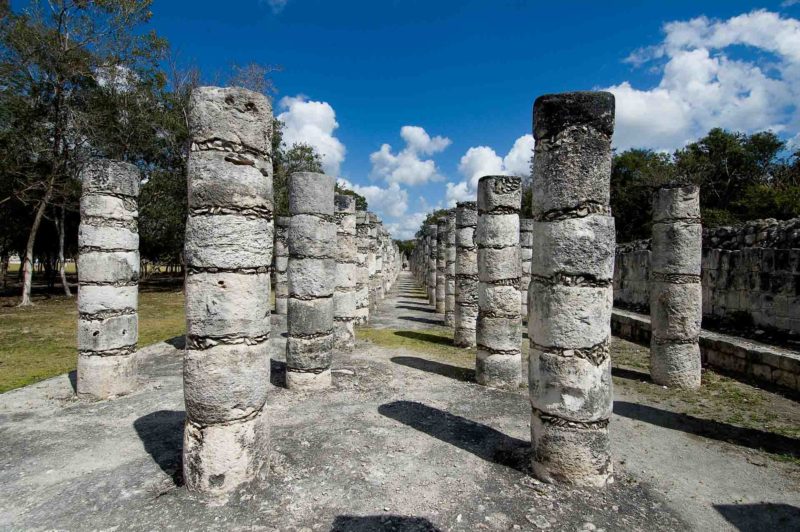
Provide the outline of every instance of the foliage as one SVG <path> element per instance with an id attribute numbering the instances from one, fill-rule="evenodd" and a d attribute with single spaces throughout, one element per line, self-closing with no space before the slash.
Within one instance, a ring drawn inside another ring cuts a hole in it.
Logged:
<path id="1" fill-rule="evenodd" d="M 352 190 L 346 188 L 337 182 L 335 186 L 335 192 L 338 194 L 342 194 L 351 196 L 355 197 L 356 203 L 356 211 L 368 211 L 368 203 L 365 197 L 359 194 Z"/>
<path id="2" fill-rule="evenodd" d="M 394 242 L 398 247 L 401 253 L 405 253 L 407 257 L 410 256 L 416 246 L 416 240 L 394 240 Z"/>

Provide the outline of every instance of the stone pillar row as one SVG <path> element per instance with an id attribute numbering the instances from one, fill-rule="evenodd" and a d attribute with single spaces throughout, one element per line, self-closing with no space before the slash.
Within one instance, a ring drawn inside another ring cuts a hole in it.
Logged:
<path id="1" fill-rule="evenodd" d="M 454 345 L 467 348 L 476 346 L 476 325 L 478 313 L 478 261 L 477 246 L 475 240 L 475 231 L 478 219 L 477 202 L 463 202 L 457 204 L 455 225 L 456 241 L 455 281 L 454 340 Z"/>
<path id="2" fill-rule="evenodd" d="M 445 293 L 444 322 L 445 326 L 454 327 L 455 323 L 455 273 L 456 251 L 456 214 L 455 210 L 451 210 L 446 217 L 445 278 Z"/>
<path id="3" fill-rule="evenodd" d="M 336 286 L 334 296 L 334 324 L 336 347 L 348 351 L 352 350 L 355 344 L 356 299 L 358 267 L 358 263 L 356 204 L 355 197 L 349 195 L 337 194 L 335 198 L 335 214 L 337 226 L 336 243 Z"/>
<path id="4" fill-rule="evenodd" d="M 445 314 L 446 286 L 446 272 L 447 240 L 447 220 L 445 216 L 437 220 L 436 227 L 436 274 L 435 297 L 435 311 L 440 314 Z"/>
<path id="5" fill-rule="evenodd" d="M 533 255 L 533 227 L 534 221 L 530 218 L 522 217 L 520 220 L 520 240 L 521 276 L 520 280 L 521 306 L 521 312 L 523 320 L 527 322 L 528 310 L 528 293 L 531 277 L 531 263 Z"/>
<path id="6" fill-rule="evenodd" d="M 191 94 L 189 118 L 191 149 L 188 158 L 188 211 L 185 245 L 187 272 L 185 288 L 187 329 L 183 376 L 186 414 L 183 450 L 183 470 L 187 487 L 193 491 L 223 496 L 245 481 L 264 478 L 268 444 L 268 431 L 264 409 L 270 373 L 269 339 L 270 333 L 270 270 L 273 248 L 273 202 L 271 153 L 272 115 L 269 101 L 261 94 L 238 88 L 200 87 Z"/>
<path id="7" fill-rule="evenodd" d="M 661 188 L 654 194 L 650 284 L 650 313 L 652 326 L 650 371 L 653 381 L 660 385 L 683 388 L 695 388 L 701 385 L 701 358 L 699 346 L 702 312 L 701 264 L 702 242 L 702 231 L 700 216 L 699 188 L 695 186 L 674 186 Z"/>
<path id="8" fill-rule="evenodd" d="M 288 299 L 288 278 L 287 274 L 288 260 L 288 245 L 287 241 L 288 231 L 290 221 L 290 217 L 277 217 L 275 221 L 274 262 L 275 282 L 275 310 L 276 314 L 283 315 L 287 315 Z"/>
<path id="9" fill-rule="evenodd" d="M 80 202 L 80 211 L 78 271 L 78 335 L 77 392 L 79 396 L 92 399 L 104 399 L 129 393 L 135 390 L 137 383 L 135 351 L 138 339 L 138 318 L 139 238 L 137 225 L 138 211 L 137 202 L 140 178 L 138 168 L 126 162 L 102 160 L 90 163 L 82 172 L 82 194 Z"/>

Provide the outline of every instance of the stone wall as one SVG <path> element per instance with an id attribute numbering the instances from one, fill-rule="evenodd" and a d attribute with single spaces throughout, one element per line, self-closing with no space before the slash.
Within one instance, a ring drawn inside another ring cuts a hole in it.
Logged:
<path id="1" fill-rule="evenodd" d="M 800 217 L 789 221 L 757 220 L 737 228 L 726 227 L 704 230 L 702 258 L 703 313 L 705 319 L 751 322 L 756 326 L 800 333 Z M 617 246 L 614 279 L 614 299 L 616 305 L 647 312 L 649 296 L 647 283 L 650 267 L 649 239 Z"/>

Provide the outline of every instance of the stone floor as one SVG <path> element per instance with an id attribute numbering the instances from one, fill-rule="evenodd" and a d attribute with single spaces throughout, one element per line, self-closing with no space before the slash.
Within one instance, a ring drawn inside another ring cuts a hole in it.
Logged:
<path id="1" fill-rule="evenodd" d="M 311 394 L 291 393 L 281 386 L 284 324 L 274 316 L 273 364 L 268 411 L 273 424 L 269 484 L 242 488 L 226 506 L 208 506 L 181 487 L 180 466 L 183 414 L 180 339 L 141 350 L 143 381 L 139 392 L 113 401 L 86 403 L 73 398 L 74 375 L 60 377 L 0 395 L 0 529 L 127 530 L 177 529 L 308 530 L 678 530 L 788 530 L 800 523 L 800 477 L 797 464 L 758 460 L 730 443 L 695 435 L 664 411 L 644 404 L 632 389 L 617 386 L 615 414 L 611 424 L 617 481 L 607 490 L 586 491 L 557 488 L 534 481 L 529 474 L 529 408 L 525 390 L 505 392 L 482 388 L 471 381 L 471 372 L 436 356 L 360 341 L 353 353 L 336 356 L 333 389 Z M 406 272 L 383 303 L 370 327 L 402 331 L 431 329 L 441 320 L 430 308 Z"/>

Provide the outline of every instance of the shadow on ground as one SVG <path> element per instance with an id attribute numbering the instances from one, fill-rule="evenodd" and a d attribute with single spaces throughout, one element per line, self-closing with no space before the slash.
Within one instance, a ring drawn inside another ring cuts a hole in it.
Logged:
<path id="1" fill-rule="evenodd" d="M 176 486 L 183 485 L 182 470 L 182 449 L 185 412 L 181 411 L 160 410 L 138 418 L 133 424 L 138 436 L 142 442 L 145 450 L 165 473 L 171 477 Z"/>
<path id="2" fill-rule="evenodd" d="M 755 504 L 727 505 L 714 505 L 715 509 L 732 525 L 740 531 L 757 532 L 771 532 L 779 530 L 796 530 L 800 523 L 800 508 L 787 504 L 757 503 Z"/>
<path id="3" fill-rule="evenodd" d="M 345 515 L 336 517 L 332 526 L 331 532 L 360 532 L 383 531 L 410 532 L 440 532 L 440 529 L 435 526 L 428 520 L 424 518 L 393 515 L 353 516 Z"/>
<path id="4" fill-rule="evenodd" d="M 379 413 L 449 444 L 471 453 L 486 461 L 497 464 L 528 474 L 528 457 L 530 450 L 530 443 L 504 434 L 490 427 L 418 402 L 404 401 L 396 401 L 381 405 L 378 409 Z"/>
<path id="5" fill-rule="evenodd" d="M 614 413 L 621 416 L 645 422 L 654 425 L 730 443 L 754 449 L 760 449 L 766 452 L 789 455 L 800 459 L 800 440 L 793 438 L 760 430 L 740 427 L 712 420 L 699 418 L 684 414 L 680 414 L 646 405 L 620 401 L 614 401 Z"/>
<path id="6" fill-rule="evenodd" d="M 474 369 L 470 369 L 411 356 L 399 356 L 390 358 L 392 362 L 401 365 L 430 373 L 436 374 L 461 381 L 466 382 L 475 382 L 475 373 Z"/>
<path id="7" fill-rule="evenodd" d="M 434 319 L 417 317 L 413 316 L 399 316 L 398 318 L 402 320 L 410 321 L 432 325 L 443 326 L 444 324 L 443 318 L 439 319 Z"/>
<path id="8" fill-rule="evenodd" d="M 270 371 L 270 381 L 273 386 L 279 387 L 286 388 L 286 363 L 283 361 L 272 359 L 270 361 L 271 368 Z"/>
<path id="9" fill-rule="evenodd" d="M 453 343 L 452 339 L 445 336 L 436 335 L 417 331 L 395 331 L 394 335 L 406 338 L 440 345 L 453 346 Z"/>
<path id="10" fill-rule="evenodd" d="M 618 377 L 623 379 L 630 380 L 646 382 L 651 382 L 651 379 L 648 373 L 640 371 L 629 369 L 616 367 L 612 367 L 612 376 Z"/>
<path id="11" fill-rule="evenodd" d="M 429 313 L 434 313 L 435 315 L 435 310 L 427 307 L 416 306 L 409 304 L 405 304 L 403 305 L 396 305 L 395 308 L 400 309 L 412 310 L 415 311 Z"/>
<path id="12" fill-rule="evenodd" d="M 185 336 L 181 335 L 182 336 L 177 336 L 164 341 L 168 344 L 172 346 L 176 349 L 185 349 L 186 343 Z"/>

